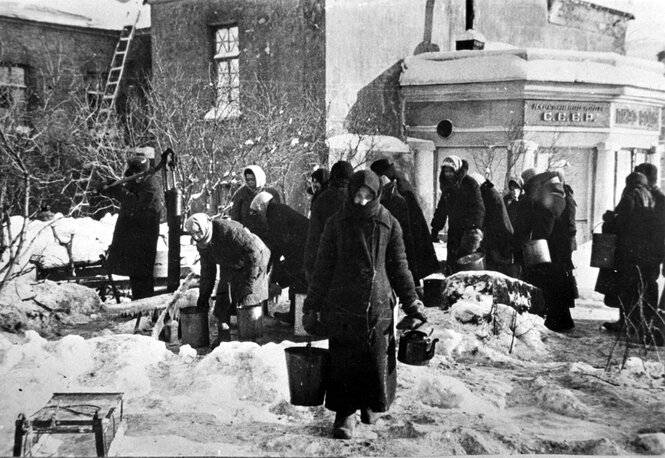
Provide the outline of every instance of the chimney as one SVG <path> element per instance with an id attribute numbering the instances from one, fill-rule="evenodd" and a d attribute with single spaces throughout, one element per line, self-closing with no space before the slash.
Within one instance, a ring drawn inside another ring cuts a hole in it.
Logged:
<path id="1" fill-rule="evenodd" d="M 474 0 L 466 0 L 466 5 L 465 32 L 456 41 L 456 50 L 483 50 L 486 40 L 481 33 L 474 30 L 474 21 L 475 17 L 474 4 Z"/>

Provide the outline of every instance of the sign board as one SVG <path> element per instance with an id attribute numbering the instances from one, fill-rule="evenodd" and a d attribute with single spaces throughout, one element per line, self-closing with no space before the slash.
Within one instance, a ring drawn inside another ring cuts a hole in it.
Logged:
<path id="1" fill-rule="evenodd" d="M 655 131 L 660 131 L 660 112 L 659 108 L 650 106 L 633 104 L 617 103 L 613 105 L 614 125 L 616 126 Z"/>
<path id="2" fill-rule="evenodd" d="M 549 100 L 525 100 L 524 121 L 524 125 L 537 126 L 570 127 L 609 128 L 610 124 L 610 103 L 605 103 Z"/>

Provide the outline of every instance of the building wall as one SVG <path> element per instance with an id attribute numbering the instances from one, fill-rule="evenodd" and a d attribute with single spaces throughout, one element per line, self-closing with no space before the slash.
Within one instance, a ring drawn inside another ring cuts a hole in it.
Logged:
<path id="1" fill-rule="evenodd" d="M 25 66 L 27 87 L 35 91 L 30 103 L 38 103 L 43 96 L 43 92 L 39 90 L 49 78 L 59 76 L 64 79 L 58 87 L 63 89 L 54 93 L 56 100 L 66 98 L 70 83 L 76 88 L 81 87 L 81 94 L 85 94 L 84 78 L 88 72 L 105 72 L 110 62 L 120 32 L 115 31 L 81 28 L 42 23 L 12 18 L 0 17 L 0 59 L 4 64 Z"/>
<path id="2" fill-rule="evenodd" d="M 151 1 L 151 26 L 153 45 L 153 60 L 156 69 L 167 64 L 177 64 L 185 77 L 191 79 L 193 84 L 208 84 L 211 77 L 211 61 L 213 53 L 213 41 L 212 30 L 214 26 L 237 24 L 239 33 L 240 53 L 240 80 L 241 88 L 255 80 L 279 82 L 284 90 L 300 93 L 303 87 L 311 85 L 323 87 L 324 79 L 323 61 L 325 53 L 323 42 L 325 24 L 322 1 L 316 0 L 185 0 L 163 1 Z"/>

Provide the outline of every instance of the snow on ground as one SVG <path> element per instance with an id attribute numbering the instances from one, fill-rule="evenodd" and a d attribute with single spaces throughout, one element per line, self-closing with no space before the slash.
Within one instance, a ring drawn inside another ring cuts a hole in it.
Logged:
<path id="1" fill-rule="evenodd" d="M 459 301 L 449 310 L 427 309 L 433 338 L 441 339 L 428 366 L 409 366 L 398 362 L 398 395 L 392 407 L 374 426 L 357 425 L 357 438 L 344 442 L 330 438 L 333 413 L 322 407 L 301 407 L 290 405 L 284 348 L 305 343 L 282 337 L 288 328 L 267 326 L 261 343 L 231 341 L 208 353 L 188 347 L 168 346 L 147 336 L 113 333 L 127 325 L 109 326 L 88 339 L 72 334 L 51 342 L 30 331 L 23 336 L 0 334 L 0 374 L 4 394 L 0 401 L 0 456 L 9 454 L 18 413 L 32 414 L 44 405 L 53 392 L 124 391 L 124 428 L 113 443 L 111 454 L 123 456 L 210 455 L 255 456 L 410 456 L 466 454 L 553 453 L 603 455 L 647 452 L 660 450 L 665 422 L 665 377 L 655 351 L 630 348 L 624 370 L 619 370 L 625 347 L 621 342 L 612 353 L 613 337 L 597 329 L 609 313 L 598 313 L 599 319 L 589 318 L 604 307 L 596 300 L 585 299 L 573 310 L 577 325 L 571 334 L 557 334 L 544 329 L 542 317 L 516 314 L 510 306 L 496 306 L 496 320 L 481 320 L 489 311 L 482 302 Z M 63 435 L 46 437 L 34 455 L 78 456 L 95 454 L 93 436 L 72 438 Z M 324 339 L 313 345 L 327 347 Z"/>

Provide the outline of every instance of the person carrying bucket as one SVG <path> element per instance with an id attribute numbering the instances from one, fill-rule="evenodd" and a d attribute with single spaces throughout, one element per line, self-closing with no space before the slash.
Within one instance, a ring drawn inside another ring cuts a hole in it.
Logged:
<path id="1" fill-rule="evenodd" d="M 574 328 L 574 322 L 570 314 L 570 308 L 574 306 L 576 294 L 576 285 L 573 273 L 570 220 L 566 208 L 566 196 L 561 178 L 556 172 L 548 171 L 538 174 L 532 169 L 528 169 L 522 174 L 525 184 L 525 196 L 520 201 L 515 235 L 519 244 L 523 245 L 530 241 L 543 241 L 548 252 L 546 258 L 537 262 L 530 260 L 525 250 L 525 280 L 542 290 L 546 308 L 545 326 L 556 332 L 565 332 Z"/>
<path id="2" fill-rule="evenodd" d="M 479 184 L 467 174 L 468 168 L 468 163 L 457 156 L 448 156 L 443 159 L 439 179 L 440 188 L 442 193 L 431 223 L 431 233 L 432 241 L 437 241 L 439 233 L 448 221 L 447 254 L 447 270 L 452 273 L 458 271 L 457 259 L 477 251 L 483 238 L 482 228 L 485 216 L 485 207 L 481 195 Z"/>
<path id="3" fill-rule="evenodd" d="M 196 306 L 207 313 L 209 306 L 209 302 L 217 275 L 217 266 L 220 266 L 220 279 L 217 290 L 214 313 L 218 321 L 218 340 L 211 346 L 216 347 L 220 342 L 230 340 L 230 315 L 234 307 L 260 307 L 263 301 L 268 300 L 268 266 L 270 251 L 257 235 L 253 234 L 240 223 L 226 219 L 212 219 L 204 213 L 196 213 L 188 218 L 185 223 L 185 229 L 195 242 L 200 256 L 201 270 L 199 297 Z"/>
<path id="4" fill-rule="evenodd" d="M 308 334 L 327 335 L 329 341 L 330 369 L 328 373 L 325 407 L 336 412 L 333 428 L 333 438 L 348 439 L 353 437 L 357 410 L 361 411 L 360 419 L 363 423 L 372 424 L 377 420 L 376 412 L 386 412 L 393 402 L 396 392 L 396 346 L 394 328 L 394 290 L 398 295 L 406 316 L 397 325 L 397 329 L 414 329 L 426 321 L 423 304 L 417 297 L 412 276 L 408 269 L 401 229 L 396 219 L 380 204 L 381 184 L 377 175 L 369 169 L 353 173 L 349 185 L 349 194 L 342 208 L 327 221 L 321 239 L 304 306 L 303 325 Z"/>

